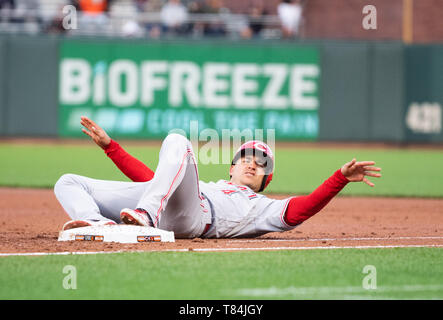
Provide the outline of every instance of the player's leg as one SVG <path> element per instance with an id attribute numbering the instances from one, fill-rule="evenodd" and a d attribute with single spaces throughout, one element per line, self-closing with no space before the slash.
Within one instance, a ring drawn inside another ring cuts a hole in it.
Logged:
<path id="1" fill-rule="evenodd" d="M 57 182 L 54 187 L 54 192 L 56 197 L 68 215 L 74 220 L 87 220 L 114 221 L 120 224 L 120 210 L 125 207 L 131 206 L 135 206 L 140 198 L 149 182 L 141 183 L 98 180 L 73 174 L 64 174 Z"/>
<path id="2" fill-rule="evenodd" d="M 206 225 L 211 222 L 211 216 L 207 209 L 199 191 L 199 181 L 197 167 L 191 143 L 183 136 L 176 134 L 172 134 L 164 139 L 160 152 L 159 159 L 159 163 L 156 169 L 154 177 L 146 187 L 145 191 L 137 204 L 136 208 L 141 208 L 147 211 L 155 227 L 158 227 L 162 229 L 174 231 L 177 237 L 184 238 L 191 238 L 200 236 Z"/>
<path id="3" fill-rule="evenodd" d="M 198 182 L 198 176 L 197 167 L 193 165 L 191 158 L 190 162 L 187 166 L 182 180 L 175 190 L 170 196 L 164 210 L 160 213 L 159 220 L 159 228 L 167 230 L 173 230 L 177 238 L 191 238 L 200 237 L 207 224 L 211 224 L 211 214 L 209 204 L 201 198 Z"/>

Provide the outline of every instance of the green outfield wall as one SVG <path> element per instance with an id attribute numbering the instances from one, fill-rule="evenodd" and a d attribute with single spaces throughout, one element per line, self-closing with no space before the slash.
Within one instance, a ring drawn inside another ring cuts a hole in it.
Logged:
<path id="1" fill-rule="evenodd" d="M 7 105 L 7 75 L 6 71 L 7 53 L 7 43 L 4 39 L 0 38 L 0 135 L 4 135 L 7 133 L 6 128 L 6 123 L 7 125 L 6 119 L 7 115 L 6 115 L 8 103 Z"/>
<path id="2" fill-rule="evenodd" d="M 269 129 L 275 129 L 275 140 L 306 141 L 338 141 L 443 142 L 442 130 L 443 45 L 409 46 L 394 42 L 359 42 L 322 40 L 297 42 L 151 41 L 113 39 L 73 38 L 50 36 L 0 36 L 0 136 L 15 136 L 81 137 L 79 116 L 83 114 L 95 118 L 114 138 L 132 138 L 155 139 L 162 138 L 173 129 L 181 129 L 186 135 L 194 128 L 200 133 L 210 128 L 222 134 L 223 129 L 238 130 L 259 129 L 265 138 Z"/>
<path id="3" fill-rule="evenodd" d="M 404 111 L 405 127 L 405 140 L 417 142 L 422 141 L 443 141 L 442 122 L 443 90 L 443 46 L 419 45 L 421 46 L 408 46 L 405 50 L 405 56 L 409 66 L 405 70 L 406 75 L 405 94 L 405 107 Z"/>
<path id="4" fill-rule="evenodd" d="M 50 37 L 14 36 L 0 37 L 0 73 L 0 93 L 1 109 L 0 113 L 2 119 L 3 135 L 12 136 L 43 136 L 53 137 L 58 135 L 57 127 L 58 105 L 57 95 L 58 89 L 58 62 L 58 53 L 59 39 Z"/>

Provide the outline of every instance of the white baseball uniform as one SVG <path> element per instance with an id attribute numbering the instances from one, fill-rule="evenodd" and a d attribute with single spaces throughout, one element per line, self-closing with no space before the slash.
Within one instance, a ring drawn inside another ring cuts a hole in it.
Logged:
<path id="1" fill-rule="evenodd" d="M 63 175 L 55 184 L 54 191 L 57 198 L 70 217 L 75 220 L 88 219 L 120 221 L 120 211 L 124 208 L 142 208 L 147 210 L 156 227 L 173 232 L 177 238 L 214 238 L 255 237 L 269 232 L 290 230 L 295 227 L 285 223 L 284 214 L 290 198 L 282 200 L 271 199 L 255 192 L 248 187 L 236 185 L 226 180 L 206 183 L 199 180 L 194 154 L 190 141 L 178 134 L 171 134 L 166 137 L 162 144 L 159 156 L 159 162 L 153 178 L 146 182 L 126 182 L 98 180 L 72 174 Z"/>

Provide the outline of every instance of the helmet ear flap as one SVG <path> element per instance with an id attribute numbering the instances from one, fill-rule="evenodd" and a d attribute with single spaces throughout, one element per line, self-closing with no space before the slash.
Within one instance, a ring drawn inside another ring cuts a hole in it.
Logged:
<path id="1" fill-rule="evenodd" d="M 260 190 L 259 188 L 259 192 L 263 191 L 268 185 L 271 181 L 273 177 L 273 173 L 268 174 L 270 175 L 265 175 L 263 178 L 262 184 Z"/>
<path id="2" fill-rule="evenodd" d="M 268 179 L 268 177 L 269 176 L 265 175 L 264 174 L 261 186 L 258 192 L 262 192 L 266 186 L 267 183 L 266 183 Z"/>

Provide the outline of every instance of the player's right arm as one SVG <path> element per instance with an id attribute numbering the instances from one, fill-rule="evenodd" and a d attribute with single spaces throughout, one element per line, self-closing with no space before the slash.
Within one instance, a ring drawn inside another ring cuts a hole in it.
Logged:
<path id="1" fill-rule="evenodd" d="M 81 119 L 80 124 L 85 128 L 82 128 L 82 132 L 89 136 L 95 143 L 103 149 L 104 149 L 111 143 L 111 139 L 104 129 L 103 129 L 92 120 L 84 116 L 81 116 Z"/>
<path id="2" fill-rule="evenodd" d="M 145 182 L 150 180 L 154 177 L 154 172 L 142 162 L 132 156 L 123 149 L 117 142 L 110 138 L 106 131 L 89 118 L 82 116 L 80 124 L 84 126 L 81 130 L 87 135 L 99 146 L 104 150 L 106 154 L 123 173 L 134 182 Z"/>

